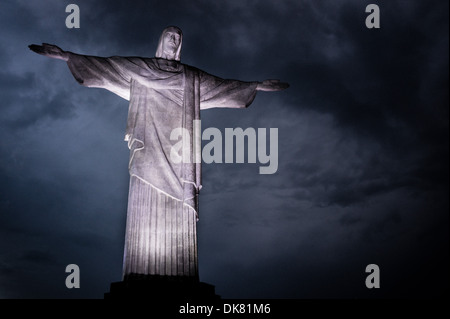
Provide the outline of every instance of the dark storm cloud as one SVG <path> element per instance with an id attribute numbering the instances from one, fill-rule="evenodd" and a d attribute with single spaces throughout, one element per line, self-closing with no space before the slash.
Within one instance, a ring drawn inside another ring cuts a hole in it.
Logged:
<path id="1" fill-rule="evenodd" d="M 38 94 L 26 94 L 36 88 L 37 80 L 36 75 L 32 73 L 27 73 L 22 76 L 18 76 L 2 73 L 0 76 L 1 93 L 4 98 L 3 102 L 4 107 L 3 109 L 4 115 L 3 119 L 5 127 L 19 129 L 29 127 L 35 125 L 43 120 L 51 120 L 66 119 L 74 116 L 74 106 L 68 98 L 68 92 L 58 92 L 54 96 L 50 96 L 49 92 L 42 92 Z"/>
<path id="2" fill-rule="evenodd" d="M 419 7 L 413 9 L 414 16 L 418 22 L 399 19 L 398 15 L 402 15 L 404 8 L 396 7 L 386 13 L 387 25 L 376 33 L 357 26 L 362 22 L 353 18 L 360 7 L 356 5 L 346 6 L 335 12 L 333 25 L 340 28 L 326 30 L 330 33 L 324 35 L 323 26 L 306 39 L 312 42 L 309 46 L 316 56 L 307 56 L 306 60 L 298 59 L 289 69 L 296 72 L 291 77 L 298 88 L 296 95 L 305 107 L 313 107 L 317 110 L 333 114 L 341 125 L 355 128 L 359 134 L 369 134 L 384 137 L 386 142 L 396 137 L 395 131 L 399 128 L 390 125 L 389 120 L 416 126 L 419 120 L 426 120 L 428 116 L 425 111 L 417 108 L 425 102 L 420 97 L 423 80 L 421 76 L 430 65 L 428 51 L 441 46 L 446 32 L 439 26 L 435 26 L 435 14 L 441 9 L 423 2 Z M 439 99 L 436 95 L 433 100 L 439 104 L 435 107 L 444 108 L 446 90 L 442 90 L 446 80 L 438 83 Z M 339 55 L 326 58 L 330 53 L 324 45 L 333 44 L 344 49 Z M 445 59 L 445 51 L 438 50 L 442 53 L 435 63 L 441 64 L 441 68 L 447 67 L 449 61 Z M 429 80 L 433 82 L 442 75 L 440 71 Z M 395 21 L 399 21 L 395 26 Z"/>

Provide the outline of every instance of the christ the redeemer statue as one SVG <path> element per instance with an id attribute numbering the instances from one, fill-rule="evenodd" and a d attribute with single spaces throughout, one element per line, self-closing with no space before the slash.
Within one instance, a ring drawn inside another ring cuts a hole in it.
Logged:
<path id="1" fill-rule="evenodd" d="M 196 221 L 198 217 L 198 196 L 201 186 L 201 164 L 194 160 L 199 156 L 201 150 L 195 147 L 199 141 L 186 141 L 182 150 L 191 149 L 191 160 L 174 163 L 171 159 L 171 149 L 174 143 L 170 138 L 172 130 L 176 128 L 184 128 L 193 138 L 193 120 L 200 120 L 200 110 L 217 107 L 238 108 L 248 107 L 254 99 L 257 91 L 277 91 L 287 88 L 288 84 L 273 80 L 268 80 L 261 82 L 245 82 L 234 80 L 225 80 L 209 74 L 194 67 L 180 63 L 180 55 L 182 43 L 182 31 L 177 27 L 168 27 L 162 32 L 156 53 L 155 58 L 125 57 L 100 57 L 81 55 L 65 51 L 54 45 L 46 44 L 28 46 L 32 51 L 45 56 L 66 61 L 70 70 L 75 78 L 81 85 L 106 89 L 129 101 L 129 109 L 125 139 L 130 150 L 129 170 L 130 179 L 123 270 L 123 279 L 153 275 L 198 278 Z"/>

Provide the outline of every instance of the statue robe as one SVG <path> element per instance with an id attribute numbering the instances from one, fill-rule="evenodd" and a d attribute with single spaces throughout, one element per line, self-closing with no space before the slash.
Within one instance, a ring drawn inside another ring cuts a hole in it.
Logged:
<path id="1" fill-rule="evenodd" d="M 257 82 L 245 82 L 218 78 L 196 68 L 174 61 L 156 58 L 122 57 L 112 57 L 106 58 L 80 55 L 69 53 L 68 67 L 79 84 L 89 87 L 104 88 L 130 101 L 125 139 L 130 150 L 129 170 L 130 180 L 124 258 L 124 277 L 138 275 L 198 276 L 197 255 L 196 222 L 198 218 L 198 195 L 201 188 L 201 134 L 194 134 L 193 120 L 200 120 L 200 110 L 215 107 L 244 108 L 249 106 L 255 98 Z M 171 139 L 171 133 L 175 128 L 188 133 L 188 138 L 180 138 L 182 142 Z M 178 142 L 182 143 L 180 161 L 174 161 L 173 148 Z"/>

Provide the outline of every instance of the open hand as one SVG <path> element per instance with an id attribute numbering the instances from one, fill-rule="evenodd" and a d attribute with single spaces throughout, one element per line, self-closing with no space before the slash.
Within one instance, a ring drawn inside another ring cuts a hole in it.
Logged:
<path id="1" fill-rule="evenodd" d="M 265 91 L 278 91 L 283 90 L 289 87 L 289 84 L 284 82 L 280 82 L 280 80 L 266 80 L 262 82 L 259 82 L 256 89 L 256 90 Z"/>
<path id="2" fill-rule="evenodd" d="M 37 53 L 51 58 L 60 59 L 66 61 L 68 61 L 68 53 L 57 46 L 50 44 L 44 43 L 41 45 L 37 45 L 35 44 L 29 45 L 30 50 Z"/>

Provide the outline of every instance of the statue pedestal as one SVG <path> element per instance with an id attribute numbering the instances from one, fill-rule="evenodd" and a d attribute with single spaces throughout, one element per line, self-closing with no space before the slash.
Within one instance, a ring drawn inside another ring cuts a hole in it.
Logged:
<path id="1" fill-rule="evenodd" d="M 124 281 L 111 283 L 110 292 L 104 294 L 104 299 L 145 299 L 154 301 L 169 302 L 196 301 L 207 301 L 214 302 L 220 300 L 220 296 L 216 295 L 214 286 L 206 283 L 200 282 L 197 277 L 160 276 L 156 275 L 133 275 L 125 277 Z"/>

